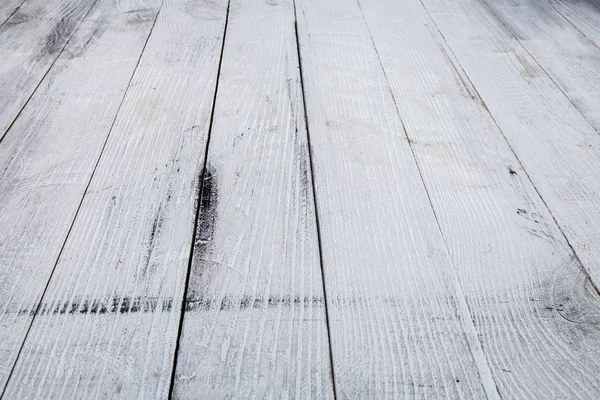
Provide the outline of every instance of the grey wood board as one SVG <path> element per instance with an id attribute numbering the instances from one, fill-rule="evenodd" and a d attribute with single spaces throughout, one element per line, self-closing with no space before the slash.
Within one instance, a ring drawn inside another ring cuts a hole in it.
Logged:
<path id="1" fill-rule="evenodd" d="M 596 285 L 600 280 L 600 247 L 596 245 L 600 240 L 600 180 L 595 172 L 600 170 L 600 135 L 569 100 L 560 89 L 500 21 L 489 14 L 489 9 L 477 1 L 458 0 L 451 3 L 434 0 L 422 0 L 436 25 L 447 42 L 458 63 L 471 81 L 546 204 L 578 257 Z"/>
<path id="2" fill-rule="evenodd" d="M 294 25 L 293 1 L 232 0 L 230 9 L 207 161 L 195 247 L 174 384 L 174 398 L 193 399 L 201 392 L 208 398 L 333 398 L 325 308 L 316 223 Z"/>
<path id="3" fill-rule="evenodd" d="M 4 135 L 58 56 L 70 37 L 96 0 L 26 0 L 10 17 L 0 28 L 0 53 L 3 59 L 0 66 L 0 141 Z"/>
<path id="4" fill-rule="evenodd" d="M 467 308 L 410 147 L 374 47 L 357 3 L 335 1 L 297 0 L 298 31 L 311 151 L 313 158 L 316 199 L 320 227 L 336 392 L 339 398 L 438 398 L 459 397 L 474 398 L 493 397 L 496 392 Z"/>
<path id="5" fill-rule="evenodd" d="M 35 318 L 6 390 L 7 397 L 81 398 L 118 397 L 166 398 L 169 390 L 195 216 L 198 188 L 211 111 L 226 15 L 226 2 L 199 3 L 191 0 L 166 0 L 161 9 L 110 136 L 43 299 L 46 310 L 65 309 L 65 313 L 41 312 Z"/>
<path id="6" fill-rule="evenodd" d="M 0 388 L 4 386 L 75 216 L 107 137 L 156 16 L 160 1 L 100 0 L 82 23 L 0 145 Z M 53 312 L 44 304 L 41 312 Z M 141 4 L 145 5 L 142 11 L 138 11 Z"/>
<path id="7" fill-rule="evenodd" d="M 363 9 L 423 176 L 451 257 L 473 317 L 478 336 L 502 398 L 597 398 L 600 394 L 599 364 L 600 332 L 593 327 L 600 322 L 600 299 L 539 195 L 491 116 L 419 1 L 359 0 Z"/>

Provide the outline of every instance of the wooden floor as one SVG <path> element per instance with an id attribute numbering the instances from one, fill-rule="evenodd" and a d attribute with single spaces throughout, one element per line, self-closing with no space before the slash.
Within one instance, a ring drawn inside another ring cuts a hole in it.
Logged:
<path id="1" fill-rule="evenodd" d="M 600 399 L 600 0 L 1 0 L 0 5 L 0 388 L 3 399 L 203 398 L 344 399 Z"/>

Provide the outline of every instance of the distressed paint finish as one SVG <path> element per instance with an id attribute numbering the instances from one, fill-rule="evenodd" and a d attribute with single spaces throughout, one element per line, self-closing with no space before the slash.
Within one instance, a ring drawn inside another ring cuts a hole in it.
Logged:
<path id="1" fill-rule="evenodd" d="M 563 232 L 596 285 L 600 282 L 600 245 L 600 188 L 600 182 L 595 171 L 600 171 L 600 136 L 544 71 L 497 19 L 490 15 L 486 6 L 471 0 L 458 0 L 450 3 L 438 0 L 424 0 L 423 2 L 459 63 L 477 90 Z"/>
<path id="2" fill-rule="evenodd" d="M 70 37 L 96 0 L 27 0 L 0 27 L 0 52 L 2 59 L 0 66 L 0 141 L 5 134 L 7 130 L 38 85 L 41 80 L 55 61 Z"/>
<path id="3" fill-rule="evenodd" d="M 0 262 L 0 381 L 5 399 L 38 398 L 506 398 L 600 398 L 600 297 L 597 290 L 600 277 L 600 135 L 598 131 L 598 64 L 600 24 L 598 0 L 231 0 L 24 0 L 0 0 Z"/>
<path id="4" fill-rule="evenodd" d="M 567 20 L 577 29 L 600 48 L 600 1 L 596 0 L 546 0 Z"/>
<path id="5" fill-rule="evenodd" d="M 154 21 L 160 1 L 100 0 L 81 25 L 5 138 L 0 145 L 0 227 L 0 291 L 0 386 L 4 386 L 37 307 L 85 191 Z M 39 310 L 49 312 L 46 305 Z"/>
<path id="6" fill-rule="evenodd" d="M 167 398 L 169 388 L 190 247 L 192 239 L 200 172 L 202 167 L 226 15 L 226 2 L 199 2 L 191 0 L 166 0 L 163 4 L 110 136 L 43 299 L 48 308 L 35 318 L 5 393 L 7 398 L 95 398 L 112 397 Z"/>
<path id="7" fill-rule="evenodd" d="M 232 0 L 228 22 L 201 201 L 201 206 L 174 383 L 174 399 L 194 399 L 200 393 L 209 398 L 333 398 L 333 393 L 322 278 L 320 267 L 316 222 L 294 26 L 294 11 L 292 0 Z"/>
<path id="8" fill-rule="evenodd" d="M 447 246 L 473 316 L 476 329 L 502 398 L 582 398 L 595 399 L 600 391 L 600 331 L 594 328 L 600 321 L 600 299 L 522 167 L 482 102 L 419 1 L 359 0 L 367 21 L 431 198 Z"/>
<path id="9" fill-rule="evenodd" d="M 4 24 L 9 17 L 15 12 L 16 12 L 21 5 L 26 0 L 3 0 L 0 6 L 0 26 Z"/>
<path id="10" fill-rule="evenodd" d="M 365 23 L 356 2 L 299 0 L 297 6 L 300 52 L 314 171 L 316 196 L 321 235 L 323 264 L 328 305 L 336 393 L 341 398 L 445 398 L 456 397 L 477 398 L 494 397 L 495 390 L 490 382 L 488 367 L 475 338 L 470 316 L 456 279 L 418 170 Z"/>
<path id="11" fill-rule="evenodd" d="M 479 0 L 486 5 L 491 16 L 497 18 L 518 41 L 565 94 L 573 104 L 600 134 L 600 49 L 557 12 L 546 1 L 528 0 Z"/>

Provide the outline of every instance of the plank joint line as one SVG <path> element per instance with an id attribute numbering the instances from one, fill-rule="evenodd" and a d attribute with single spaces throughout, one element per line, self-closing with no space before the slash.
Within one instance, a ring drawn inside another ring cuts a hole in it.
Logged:
<path id="1" fill-rule="evenodd" d="M 14 371 L 31 329 L 34 323 L 39 310 L 44 301 L 44 297 L 46 293 L 71 232 L 77 218 L 82 205 L 93 178 L 111 134 L 115 123 L 128 92 L 135 73 L 139 65 L 147 44 L 151 35 L 165 0 L 162 0 L 154 20 L 136 64 L 129 79 L 127 86 L 109 129 L 108 133 L 106 137 L 87 184 L 64 240 L 53 266 L 43 291 L 32 317 L 12 367 L 4 386 L 0 394 L 0 400 L 3 398 Z M 51 66 L 39 83 L 38 87 L 52 68 Z M 96 0 L 92 6 L 88 11 L 88 14 L 93 8 L 98 0 Z M 61 55 L 68 42 L 65 45 L 58 55 L 57 58 Z M 13 122 L 17 120 L 18 114 Z M 23 108 L 27 105 L 28 99 Z M 0 136 L 0 141 L 3 139 Z"/>
<path id="2" fill-rule="evenodd" d="M 32 90 L 27 99 L 23 104 L 4 132 L 0 132 L 0 143 L 4 139 L 25 108 L 44 80 L 54 65 L 61 55 L 80 25 L 84 21 L 91 11 L 95 6 L 98 0 L 94 0 L 93 2 L 81 19 L 77 25 L 72 31 L 60 50 L 50 65 L 42 76 L 33 90 Z M 11 14 L 11 18 L 24 3 L 24 2 Z M 4 23 L 0 24 L 0 27 L 4 25 L 10 18 L 9 16 Z M 1 393 L 0 396 L 1 397 L 4 392 Z"/>
<path id="3" fill-rule="evenodd" d="M 572 101 L 572 100 L 565 92 L 556 81 L 541 64 L 515 34 L 513 29 L 508 26 L 498 15 L 492 8 L 488 3 L 487 0 L 479 0 L 483 6 L 494 18 L 497 21 L 505 28 L 506 32 L 510 34 L 524 51 L 532 58 L 538 66 L 544 73 L 560 91 L 565 97 L 577 110 L 589 125 L 600 135 L 600 132 L 588 118 L 581 110 L 579 106 Z M 586 36 L 582 34 L 585 39 L 589 41 L 589 40 Z M 578 28 L 577 31 L 581 33 Z"/>
<path id="4" fill-rule="evenodd" d="M 198 223 L 202 201 L 202 196 L 206 174 L 209 147 L 213 124 L 222 63 L 228 26 L 231 0 L 228 0 L 219 60 L 217 71 L 215 86 L 207 135 L 207 139 L 205 148 L 203 165 L 200 178 L 196 200 L 196 209 L 188 262 L 187 272 L 181 305 L 180 318 L 175 346 L 172 368 L 170 384 L 168 395 L 169 400 L 172 399 L 174 390 L 176 369 L 178 360 L 179 346 L 183 329 L 183 325 L 192 266 Z"/>
<path id="5" fill-rule="evenodd" d="M 483 351 L 483 345 L 478 338 L 478 334 L 471 311 L 455 271 L 454 261 L 450 261 L 452 268 L 452 273 L 453 283 L 461 312 L 464 314 L 462 320 L 465 331 L 465 335 L 468 339 L 467 328 L 472 340 L 467 340 L 473 356 L 476 361 L 478 371 L 488 399 L 496 399 L 501 400 L 500 391 L 491 371 L 489 361 Z M 388 89 L 396 110 L 396 113 L 402 125 L 402 129 L 407 141 L 417 170 L 431 209 L 446 252 L 449 254 L 449 248 L 441 226 L 438 214 L 434 206 L 429 189 L 426 185 L 422 170 L 413 147 L 413 143 L 410 138 L 396 101 L 390 82 L 389 78 L 376 45 L 369 25 L 366 20 L 360 0 L 356 0 L 359 8 L 380 66 Z M 476 349 L 471 348 L 471 341 L 475 341 Z"/>
<path id="6" fill-rule="evenodd" d="M 494 116 L 485 103 L 482 97 L 468 74 L 462 66 L 456 55 L 437 24 L 422 0 L 419 0 L 442 39 L 446 44 L 449 50 L 452 54 L 456 62 L 475 91 L 477 96 L 501 134 L 522 169 L 553 220 L 558 229 L 561 233 L 569 247 L 580 269 L 582 270 L 596 292 L 597 295 L 600 296 L 600 288 L 584 265 L 572 244 L 544 198 L 525 167 L 521 160 Z"/>
<path id="7" fill-rule="evenodd" d="M 320 226 L 314 172 L 310 131 L 308 120 L 302 64 L 298 31 L 298 21 L 297 16 L 296 1 L 293 0 L 294 14 L 294 28 L 296 43 L 302 100 L 307 138 L 308 156 L 309 160 L 313 199 L 315 210 L 315 216 L 319 254 L 319 259 L 321 270 L 321 274 L 323 286 L 323 291 L 328 342 L 332 383 L 333 389 L 333 398 L 337 400 L 337 395 L 332 345 L 331 332 L 328 305 L 326 282 L 324 271 L 324 265 L 322 253 L 322 243 Z"/>

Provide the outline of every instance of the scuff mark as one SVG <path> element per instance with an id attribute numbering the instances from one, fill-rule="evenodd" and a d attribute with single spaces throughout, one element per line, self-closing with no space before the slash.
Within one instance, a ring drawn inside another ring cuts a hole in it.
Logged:
<path id="1" fill-rule="evenodd" d="M 234 311 L 250 309 L 257 309 L 269 307 L 324 307 L 324 297 L 294 296 L 282 296 L 258 297 L 244 296 L 240 297 L 226 296 L 221 298 L 212 298 L 200 297 L 188 299 L 185 305 L 185 311 L 207 311 L 211 310 L 230 311 Z"/>

